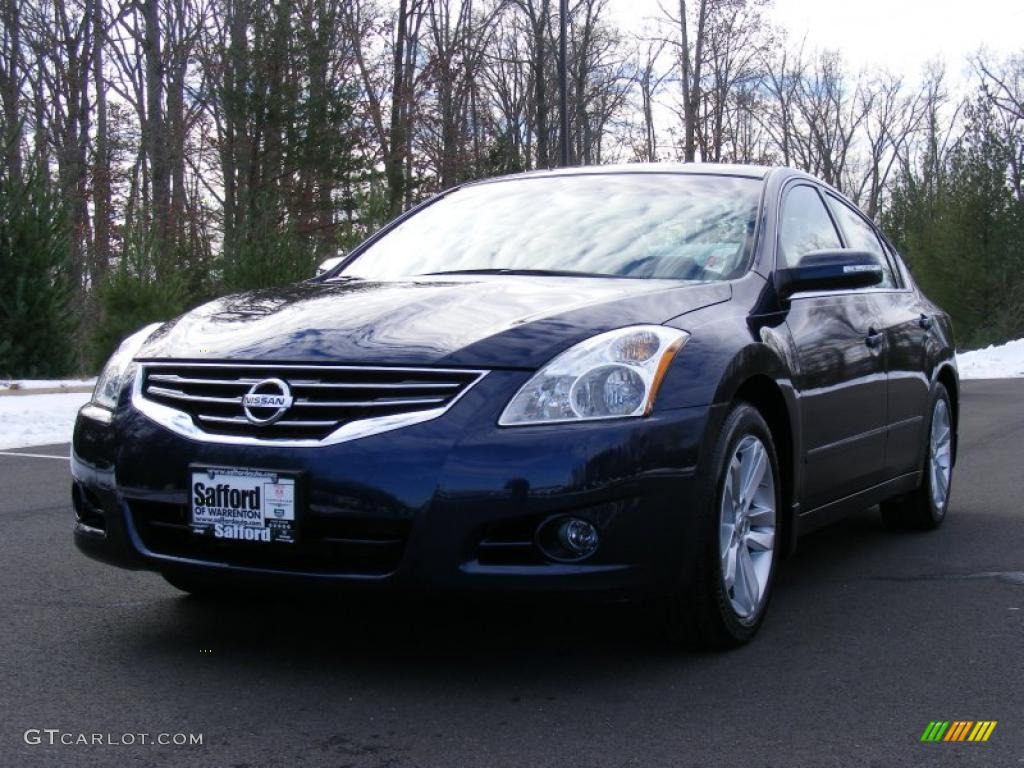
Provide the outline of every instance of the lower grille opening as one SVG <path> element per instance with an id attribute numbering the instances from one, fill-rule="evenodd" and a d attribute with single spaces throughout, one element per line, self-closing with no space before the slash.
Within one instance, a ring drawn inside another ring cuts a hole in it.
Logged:
<path id="1" fill-rule="evenodd" d="M 295 572 L 384 576 L 396 571 L 403 554 L 411 525 L 406 521 L 346 517 L 307 516 L 299 522 L 298 540 L 293 544 L 269 544 L 254 542 L 221 540 L 193 534 L 189 525 L 188 505 L 136 500 L 128 503 L 133 521 L 145 547 L 155 554 L 188 558 L 236 566 Z"/>
<path id="2" fill-rule="evenodd" d="M 96 494 L 78 482 L 73 482 L 72 487 L 72 499 L 77 522 L 84 526 L 102 531 L 106 531 L 106 520 L 102 505 Z"/>
<path id="3" fill-rule="evenodd" d="M 534 542 L 535 529 L 539 521 L 526 520 L 500 523 L 489 527 L 477 545 L 477 561 L 483 565 L 536 565 L 545 563 L 543 555 Z"/>

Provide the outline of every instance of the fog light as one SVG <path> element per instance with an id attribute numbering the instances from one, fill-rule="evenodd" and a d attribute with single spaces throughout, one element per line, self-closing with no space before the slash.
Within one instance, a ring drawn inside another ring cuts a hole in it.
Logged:
<path id="1" fill-rule="evenodd" d="M 588 556 L 597 549 L 599 536 L 596 528 L 590 523 L 584 520 L 576 518 L 571 518 L 564 521 L 558 529 L 558 540 L 562 547 L 573 556 L 580 558 Z"/>

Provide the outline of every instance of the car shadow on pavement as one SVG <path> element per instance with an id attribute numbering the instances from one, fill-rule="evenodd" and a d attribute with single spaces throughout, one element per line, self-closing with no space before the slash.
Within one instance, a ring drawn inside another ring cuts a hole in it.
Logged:
<path id="1" fill-rule="evenodd" d="M 303 597 L 270 593 L 245 595 L 237 598 L 200 599 L 175 592 L 168 585 L 166 594 L 123 628 L 124 651 L 153 660 L 152 654 L 162 655 L 176 667 L 197 665 L 218 667 L 230 677 L 247 669 L 278 670 L 306 679 L 346 675 L 369 676 L 398 684 L 411 682 L 442 684 L 454 676 L 464 681 L 478 679 L 494 685 L 513 684 L 526 678 L 569 684 L 579 676 L 657 674 L 669 667 L 725 663 L 736 654 L 758 657 L 779 650 L 773 640 L 773 614 L 756 642 L 731 654 L 718 655 L 677 649 L 662 637 L 653 606 L 642 603 L 610 603 L 504 597 L 370 596 Z M 800 587 L 849 577 L 880 548 L 898 551 L 900 541 L 881 526 L 876 507 L 801 539 L 798 553 L 783 564 L 772 614 L 802 609 L 801 602 L 816 599 Z"/>
<path id="2" fill-rule="evenodd" d="M 891 550 L 905 545 L 907 537 L 921 536 L 921 531 L 893 531 L 884 526 L 878 506 L 874 506 L 854 513 L 834 523 L 809 533 L 799 539 L 796 554 L 784 561 L 776 586 L 785 589 L 785 584 L 807 580 L 814 581 L 836 577 L 845 577 L 850 571 L 855 572 L 865 561 L 888 557 Z"/>

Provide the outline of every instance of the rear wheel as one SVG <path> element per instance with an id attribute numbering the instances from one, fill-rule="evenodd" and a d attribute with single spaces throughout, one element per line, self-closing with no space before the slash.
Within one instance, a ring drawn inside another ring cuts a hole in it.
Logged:
<path id="1" fill-rule="evenodd" d="M 939 526 L 945 518 L 949 503 L 953 464 L 953 438 L 951 402 L 946 387 L 939 383 L 934 386 L 930 403 L 930 414 L 926 436 L 924 469 L 920 486 L 914 491 L 901 497 L 883 502 L 880 507 L 884 521 L 888 527 L 907 529 L 933 529 Z"/>
<path id="2" fill-rule="evenodd" d="M 737 647 L 750 640 L 761 626 L 768 604 L 777 560 L 777 533 L 780 520 L 781 500 L 778 462 L 770 430 L 759 412 L 750 405 L 741 402 L 727 416 L 712 456 L 714 486 L 705 493 L 703 503 L 694 512 L 699 518 L 695 527 L 699 550 L 692 571 L 668 602 L 667 626 L 671 639 L 714 649 Z"/>

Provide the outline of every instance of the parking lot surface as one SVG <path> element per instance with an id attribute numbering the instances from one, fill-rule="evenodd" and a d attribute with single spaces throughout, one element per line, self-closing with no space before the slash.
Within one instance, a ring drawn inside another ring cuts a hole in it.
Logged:
<path id="1" fill-rule="evenodd" d="M 801 540 L 798 552 L 782 567 L 769 618 L 754 644 L 727 654 L 685 653 L 664 646 L 638 607 L 477 602 L 356 604 L 342 601 L 327 606 L 267 598 L 224 605 L 187 598 L 153 574 L 119 571 L 85 559 L 72 545 L 67 445 L 0 453 L 0 569 L 0 766 L 350 766 L 354 768 L 544 766 L 1024 766 L 1024 380 L 964 382 L 960 459 L 954 478 L 952 507 L 945 525 L 933 533 L 886 532 L 873 508 Z M 998 721 L 987 743 L 921 743 L 921 734 L 932 720 Z M 202 734 L 202 745 L 117 744 L 142 735 Z M 104 744 L 49 744 L 45 728 L 73 736 L 103 734 Z"/>

